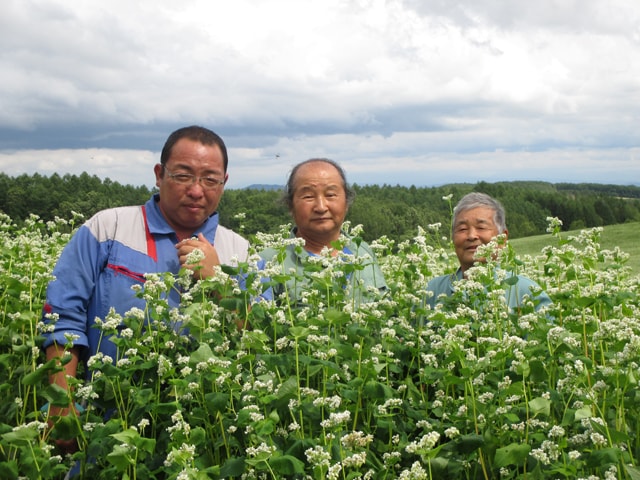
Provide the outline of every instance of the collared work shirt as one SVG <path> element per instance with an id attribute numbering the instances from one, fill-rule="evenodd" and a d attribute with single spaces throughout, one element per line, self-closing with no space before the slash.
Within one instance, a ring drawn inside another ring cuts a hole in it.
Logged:
<path id="1" fill-rule="evenodd" d="M 99 350 L 115 360 L 117 351 L 113 343 L 101 338 L 101 330 L 93 327 L 96 317 L 104 320 L 112 307 L 122 316 L 134 307 L 145 310 L 145 301 L 137 297 L 131 286 L 145 284 L 145 274 L 169 272 L 176 275 L 181 267 L 175 246 L 179 239 L 161 214 L 157 202 L 160 197 L 156 194 L 142 206 L 129 206 L 103 210 L 92 217 L 77 231 L 63 251 L 53 271 L 54 279 L 48 286 L 44 314 L 53 313 L 59 316 L 53 332 L 46 334 L 44 348 L 54 343 L 66 344 L 65 332 L 77 336 L 73 346 L 83 347 L 81 358 L 85 360 Z M 215 245 L 221 264 L 231 265 L 247 260 L 249 244 L 246 239 L 219 224 L 219 217 L 215 212 L 194 234 L 201 233 Z M 169 306 L 176 307 L 180 304 L 180 293 L 173 289 L 168 295 Z"/>
<path id="2" fill-rule="evenodd" d="M 367 256 L 363 269 L 359 269 L 350 274 L 348 281 L 351 285 L 354 298 L 358 303 L 372 300 L 374 296 L 367 292 L 371 289 L 383 293 L 387 288 L 386 282 L 371 247 L 363 241 L 357 244 L 350 239 L 344 249 L 344 253 L 357 257 Z M 303 291 L 310 288 L 312 281 L 307 275 L 305 278 L 305 268 L 309 263 L 309 259 L 315 255 L 295 245 L 287 245 L 282 265 L 283 273 L 292 276 L 283 284 L 279 284 L 273 288 L 274 298 L 279 297 L 285 290 L 290 300 L 297 302 L 301 299 Z M 275 249 L 269 248 L 259 254 L 265 261 L 273 261 L 279 252 Z M 292 237 L 296 236 L 292 231 Z"/>
<path id="3" fill-rule="evenodd" d="M 524 276 L 518 275 L 515 283 L 506 285 L 504 294 L 507 304 L 512 311 L 517 310 L 523 304 L 525 295 L 532 299 L 536 302 L 536 311 L 553 303 L 547 293 L 543 291 L 536 295 L 532 292 L 541 290 L 541 287 L 534 281 Z M 427 304 L 433 309 L 437 303 L 441 302 L 440 296 L 444 295 L 448 297 L 455 293 L 455 287 L 454 283 L 463 279 L 463 271 L 459 268 L 455 273 L 436 277 L 429 281 L 426 289 L 434 294 L 427 300 Z M 513 278 L 513 274 L 507 271 L 507 278 Z"/>

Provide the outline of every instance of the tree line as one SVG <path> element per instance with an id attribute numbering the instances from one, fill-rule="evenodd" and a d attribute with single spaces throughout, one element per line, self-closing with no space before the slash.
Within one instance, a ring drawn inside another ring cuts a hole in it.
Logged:
<path id="1" fill-rule="evenodd" d="M 425 187 L 390 185 L 352 185 L 357 194 L 347 218 L 354 225 L 362 224 L 365 241 L 386 236 L 398 242 L 415 236 L 418 226 L 441 225 L 441 232 L 449 233 L 452 208 L 461 197 L 471 191 L 484 192 L 500 200 L 507 210 L 507 223 L 512 239 L 545 233 L 548 224 L 547 217 L 558 217 L 563 223 L 563 230 L 570 230 L 630 222 L 640 220 L 640 187 L 628 185 L 577 184 L 515 181 L 509 182 L 462 184 L 451 184 L 435 187 Z M 105 208 L 144 203 L 155 190 L 144 186 L 124 185 L 86 173 L 79 175 L 53 175 L 49 177 L 37 174 L 12 177 L 0 172 L 0 210 L 18 224 L 34 214 L 46 221 L 56 218 L 71 219 L 74 211 L 87 218 Z M 281 201 L 282 191 L 276 188 L 226 189 L 219 207 L 223 224 L 249 237 L 258 232 L 274 233 L 291 220 L 286 208 Z"/>

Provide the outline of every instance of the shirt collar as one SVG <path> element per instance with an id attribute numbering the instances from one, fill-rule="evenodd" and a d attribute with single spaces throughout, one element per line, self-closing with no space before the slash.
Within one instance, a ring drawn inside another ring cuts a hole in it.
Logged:
<path id="1" fill-rule="evenodd" d="M 293 254 L 300 259 L 305 257 L 314 256 L 319 256 L 316 254 L 308 251 L 303 247 L 301 253 L 296 249 L 293 250 Z M 352 254 L 351 245 L 351 241 L 349 238 L 349 243 L 343 247 L 343 252 L 347 254 Z M 297 237 L 297 227 L 294 226 L 291 230 L 291 237 Z M 342 233 L 343 235 L 347 235 L 343 232 Z"/>

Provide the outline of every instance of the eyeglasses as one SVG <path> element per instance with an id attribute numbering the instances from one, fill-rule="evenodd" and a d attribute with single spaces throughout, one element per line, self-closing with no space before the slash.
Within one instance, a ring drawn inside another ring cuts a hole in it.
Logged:
<path id="1" fill-rule="evenodd" d="M 212 190 L 219 187 L 225 183 L 225 180 L 212 177 L 199 177 L 193 174 L 183 173 L 173 173 L 165 167 L 163 167 L 169 177 L 176 183 L 182 185 L 192 185 L 196 183 L 196 181 L 201 185 L 203 189 Z"/>

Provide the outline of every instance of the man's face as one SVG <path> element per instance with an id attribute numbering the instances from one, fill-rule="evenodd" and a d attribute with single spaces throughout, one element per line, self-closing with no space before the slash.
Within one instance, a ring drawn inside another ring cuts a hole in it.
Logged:
<path id="1" fill-rule="evenodd" d="M 474 262 L 483 261 L 483 259 L 476 259 L 475 256 L 477 248 L 488 243 L 495 237 L 501 233 L 508 233 L 506 232 L 499 232 L 494 220 L 494 210 L 488 207 L 479 207 L 460 212 L 453 227 L 453 240 L 455 251 L 459 261 L 462 270 L 464 271 L 473 266 Z"/>
<path id="2" fill-rule="evenodd" d="M 200 226 L 216 211 L 225 186 L 221 184 L 209 189 L 197 182 L 185 184 L 180 184 L 171 178 L 170 174 L 191 174 L 197 177 L 212 177 L 226 182 L 227 176 L 224 170 L 224 160 L 220 148 L 216 145 L 204 145 L 199 142 L 184 138 L 176 142 L 164 168 L 159 164 L 155 165 L 156 185 L 160 191 L 159 207 L 164 217 L 181 239 L 189 236 Z"/>
<path id="3" fill-rule="evenodd" d="M 339 237 L 341 227 L 347 212 L 347 199 L 341 176 L 334 166 L 324 162 L 311 162 L 300 167 L 294 178 L 294 189 L 291 213 L 299 236 L 318 244 L 328 245 Z"/>

